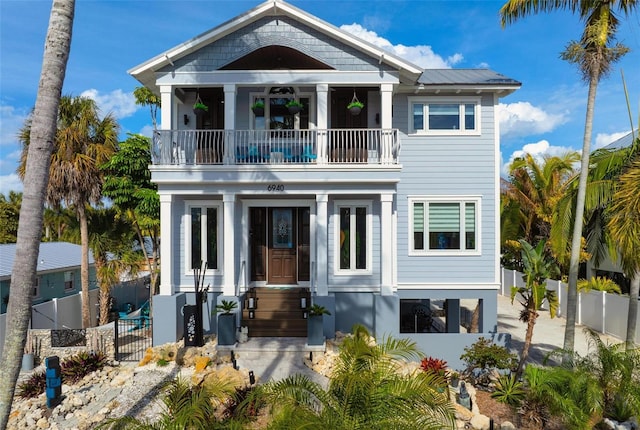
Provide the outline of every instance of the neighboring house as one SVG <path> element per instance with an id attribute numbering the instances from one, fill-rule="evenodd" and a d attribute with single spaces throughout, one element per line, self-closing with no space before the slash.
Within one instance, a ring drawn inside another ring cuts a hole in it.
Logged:
<path id="1" fill-rule="evenodd" d="M 249 336 L 304 336 L 308 301 L 326 306 L 332 314 L 324 318 L 324 334 L 332 338 L 336 330 L 349 332 L 355 323 L 363 324 L 379 337 L 386 335 L 411 337 L 429 354 L 456 361 L 464 348 L 480 336 L 491 337 L 497 328 L 497 290 L 500 284 L 499 255 L 499 137 L 497 107 L 500 99 L 521 87 L 519 82 L 487 69 L 425 70 L 282 1 L 268 1 L 129 70 L 130 74 L 162 98 L 161 129 L 155 133 L 152 145 L 152 180 L 158 184 L 161 206 L 161 293 L 154 297 L 154 344 L 175 341 L 183 336 L 182 305 L 194 302 L 194 269 L 207 262 L 204 285 L 209 285 L 209 310 L 223 298 L 241 303 L 237 324 L 249 327 Z M 461 318 L 467 314 L 461 303 L 479 311 L 479 334 L 461 334 Z M 358 115 L 346 109 L 352 100 L 364 103 Z M 209 111 L 194 113 L 195 102 L 205 103 Z M 301 102 L 300 112 L 286 106 L 293 100 Z"/>
<path id="2" fill-rule="evenodd" d="M 81 291 L 80 276 L 81 246 L 65 242 L 42 242 L 40 246 L 35 283 L 32 288 L 33 305 L 49 301 L 55 298 L 62 298 L 73 294 L 77 294 Z M 5 313 L 10 294 L 11 275 L 15 257 L 16 244 L 0 244 L 0 298 L 2 296 L 1 313 Z M 89 258 L 89 289 L 97 288 L 93 256 L 90 251 Z"/>
<path id="3" fill-rule="evenodd" d="M 614 261 L 607 253 L 607 257 L 597 264 L 592 259 L 586 262 L 584 266 L 584 274 L 585 278 L 589 279 L 594 276 L 607 278 L 612 280 L 618 284 L 624 293 L 628 294 L 630 289 L 630 280 L 625 276 L 621 267 L 618 261 Z M 635 130 L 634 133 L 630 132 L 626 135 L 604 147 L 603 149 L 616 150 L 632 146 L 634 137 L 637 137 L 640 130 Z"/>

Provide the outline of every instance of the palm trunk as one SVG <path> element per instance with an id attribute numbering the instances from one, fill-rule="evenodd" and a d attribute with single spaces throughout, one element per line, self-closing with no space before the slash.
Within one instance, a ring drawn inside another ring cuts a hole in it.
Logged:
<path id="1" fill-rule="evenodd" d="M 100 290 L 99 300 L 100 314 L 100 318 L 99 322 L 101 326 L 109 323 L 109 315 L 111 306 L 110 299 L 111 298 L 109 289 L 101 287 Z"/>
<path id="2" fill-rule="evenodd" d="M 521 358 L 516 371 L 516 379 L 519 379 L 521 376 L 526 362 L 528 358 L 528 354 L 532 341 L 532 337 L 534 328 L 538 315 L 537 311 L 529 309 L 528 311 L 527 328 L 525 337 L 525 341 L 522 349 Z"/>
<path id="3" fill-rule="evenodd" d="M 23 199 L 20 213 L 14 264 L 11 281 L 12 289 L 7 311 L 7 324 L 2 359 L 3 370 L 0 374 L 0 429 L 4 430 L 7 426 L 16 384 L 20 369 L 31 313 L 31 287 L 35 281 L 42 228 L 45 196 L 49 178 L 49 170 L 54 144 L 58 107 L 64 80 L 71 41 L 75 4 L 75 0 L 54 0 L 52 6 L 45 44 L 41 74 L 31 127 L 30 138 L 24 181 Z"/>
<path id="4" fill-rule="evenodd" d="M 569 279 L 567 301 L 567 309 L 565 331 L 563 349 L 568 353 L 573 352 L 575 343 L 575 329 L 577 309 L 577 285 L 580 257 L 584 209 L 588 175 L 589 171 L 590 148 L 595 102 L 598 83 L 600 74 L 597 66 L 591 75 L 589 85 L 584 133 L 581 160 L 581 168 L 580 172 L 571 246 L 571 252 L 569 270 Z"/>
<path id="5" fill-rule="evenodd" d="M 81 300 L 82 304 L 82 328 L 91 328 L 89 291 L 89 283 L 88 256 L 89 252 L 88 235 L 88 224 L 84 202 L 78 202 L 76 208 L 80 227 L 81 245 L 81 286 L 82 296 Z"/>
<path id="6" fill-rule="evenodd" d="M 635 346 L 635 337 L 637 324 L 638 310 L 638 299 L 640 287 L 640 271 L 636 271 L 631 280 L 629 300 L 628 313 L 627 328 L 625 341 L 626 349 L 633 349 Z"/>

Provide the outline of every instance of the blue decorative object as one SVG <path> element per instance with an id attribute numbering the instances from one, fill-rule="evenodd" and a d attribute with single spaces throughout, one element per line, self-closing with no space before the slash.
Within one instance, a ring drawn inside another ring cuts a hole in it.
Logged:
<path id="1" fill-rule="evenodd" d="M 58 356 L 52 356 L 45 358 L 46 374 L 46 388 L 47 408 L 53 408 L 59 404 L 61 400 L 61 374 L 60 361 Z"/>

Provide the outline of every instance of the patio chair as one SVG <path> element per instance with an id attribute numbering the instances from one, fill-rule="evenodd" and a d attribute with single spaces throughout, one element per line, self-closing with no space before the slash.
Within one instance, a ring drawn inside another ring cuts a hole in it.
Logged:
<path id="1" fill-rule="evenodd" d="M 317 154 L 313 152 L 313 148 L 309 145 L 305 145 L 301 154 L 302 161 L 305 162 L 310 162 L 317 159 Z"/>

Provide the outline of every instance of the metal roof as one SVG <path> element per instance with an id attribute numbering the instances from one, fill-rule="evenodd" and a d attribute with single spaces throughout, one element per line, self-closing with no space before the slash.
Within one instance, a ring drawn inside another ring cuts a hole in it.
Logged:
<path id="1" fill-rule="evenodd" d="M 37 269 L 37 273 L 59 271 L 66 268 L 79 267 L 81 260 L 81 246 L 75 244 L 64 242 L 42 242 L 40 245 Z M 15 258 L 16 244 L 0 244 L 0 278 L 10 278 Z M 89 265 L 95 264 L 91 251 L 89 251 Z"/>
<path id="2" fill-rule="evenodd" d="M 461 85 L 505 86 L 511 87 L 516 86 L 518 87 L 522 84 L 518 81 L 496 72 L 488 69 L 426 69 L 419 78 L 417 83 L 425 85 Z"/>
<path id="3" fill-rule="evenodd" d="M 638 136 L 640 130 L 636 130 L 635 133 L 630 132 L 626 135 L 604 147 L 604 149 L 616 150 L 631 146 L 633 141 L 633 136 Z"/>

